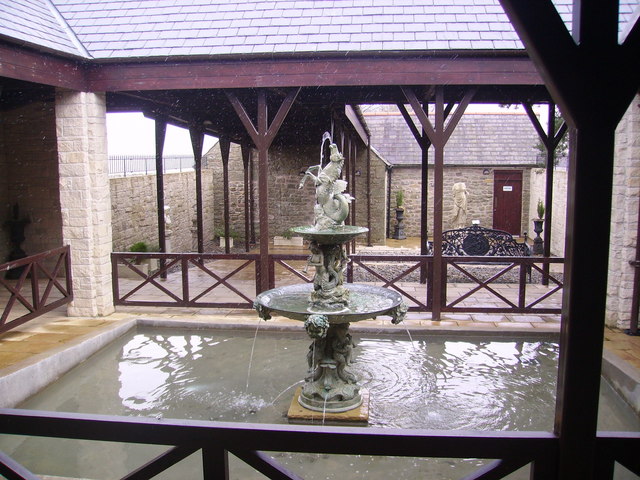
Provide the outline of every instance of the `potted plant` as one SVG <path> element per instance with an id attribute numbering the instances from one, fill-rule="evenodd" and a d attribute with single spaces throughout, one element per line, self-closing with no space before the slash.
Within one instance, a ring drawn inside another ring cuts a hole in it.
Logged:
<path id="1" fill-rule="evenodd" d="M 405 211 L 404 202 L 404 193 L 402 189 L 401 189 L 396 192 L 396 219 L 397 221 L 393 237 L 395 239 L 406 239 L 406 236 L 404 232 L 404 209 Z"/>
<path id="2" fill-rule="evenodd" d="M 294 236 L 293 232 L 290 228 L 286 229 L 279 235 L 274 236 L 274 246 L 303 246 L 303 238 L 299 236 Z"/>
<path id="3" fill-rule="evenodd" d="M 537 211 L 538 219 L 533 219 L 534 227 L 534 232 L 537 234 L 533 241 L 533 248 L 532 250 L 533 254 L 540 255 L 544 252 L 543 240 L 540 236 L 543 230 L 543 226 L 545 211 L 545 206 L 543 202 L 539 198 L 537 205 Z"/>
<path id="4" fill-rule="evenodd" d="M 140 278 L 140 275 L 126 265 L 122 265 L 118 264 L 118 276 L 122 278 Z M 150 267 L 149 264 L 149 260 L 137 257 L 133 259 L 133 263 L 144 275 L 148 275 Z M 133 243 L 129 248 L 129 252 L 136 253 L 144 253 L 150 251 L 147 243 L 143 241 Z"/>
<path id="5" fill-rule="evenodd" d="M 214 231 L 214 237 L 218 239 L 220 247 L 225 247 L 226 245 L 225 231 L 224 228 L 216 228 Z M 234 239 L 240 239 L 240 234 L 230 228 L 228 237 L 229 239 L 229 247 L 233 249 L 234 243 Z"/>

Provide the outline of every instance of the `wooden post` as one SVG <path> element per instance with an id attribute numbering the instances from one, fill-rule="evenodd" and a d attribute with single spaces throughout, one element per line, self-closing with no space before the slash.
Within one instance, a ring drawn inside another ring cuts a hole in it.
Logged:
<path id="1" fill-rule="evenodd" d="M 195 169 L 196 204 L 197 247 L 199 253 L 204 253 L 203 215 L 202 181 L 202 152 L 204 137 L 204 133 L 202 129 L 197 126 L 192 126 L 189 129 L 194 157 Z"/>
<path id="2" fill-rule="evenodd" d="M 371 208 L 371 137 L 369 136 L 367 140 L 366 169 L 367 169 L 366 186 L 367 212 L 367 227 L 369 230 L 367 233 L 367 246 L 372 246 L 372 241 Z"/>
<path id="3" fill-rule="evenodd" d="M 250 157 L 251 153 L 249 145 L 242 143 L 241 147 L 243 166 L 244 192 L 244 209 L 245 231 L 244 235 L 245 241 L 245 251 L 250 252 L 250 205 L 251 201 L 250 190 Z"/>
<path id="4" fill-rule="evenodd" d="M 163 165 L 163 150 L 166 132 L 167 121 L 162 117 L 155 118 L 155 155 L 156 177 L 157 201 L 158 240 L 160 252 L 166 252 L 165 233 L 164 204 L 164 188 Z"/>
<path id="5" fill-rule="evenodd" d="M 225 249 L 226 254 L 230 254 L 230 217 L 229 194 L 229 171 L 228 167 L 230 151 L 230 141 L 228 137 L 222 136 L 219 140 L 223 170 L 223 206 Z"/>
<path id="6" fill-rule="evenodd" d="M 558 384 L 556 403 L 555 431 L 559 438 L 558 479 L 596 480 L 596 437 L 606 302 L 615 128 L 637 91 L 640 78 L 636 61 L 640 56 L 640 25 L 637 21 L 620 44 L 618 38 L 618 3 L 575 0 L 573 7 L 572 31 L 570 35 L 551 0 L 539 0 L 534 4 L 527 0 L 500 0 L 505 11 L 567 121 L 571 124 L 566 248 Z"/>
<path id="7" fill-rule="evenodd" d="M 453 107 L 453 102 L 445 108 L 444 95 L 444 88 L 440 86 L 435 87 L 435 120 L 433 126 L 429 119 L 427 113 L 411 88 L 402 86 L 401 89 L 405 97 L 412 107 L 424 131 L 435 149 L 434 162 L 434 182 L 433 269 L 433 296 L 432 318 L 436 321 L 440 320 L 442 304 L 447 299 L 443 299 L 444 290 L 442 283 L 436 279 L 446 278 L 445 266 L 442 257 L 443 205 L 444 148 L 446 144 L 475 93 L 477 88 L 470 88 L 465 93 L 449 122 L 445 126 L 445 121 Z"/>
<path id="8" fill-rule="evenodd" d="M 531 103 L 524 102 L 523 105 L 546 150 L 546 173 L 545 196 L 545 223 L 544 236 L 543 257 L 548 258 L 551 254 L 551 232 L 553 204 L 553 178 L 555 163 L 555 151 L 560 141 L 567 131 L 567 126 L 564 121 L 556 133 L 555 126 L 555 105 L 553 102 L 549 103 L 548 122 L 548 127 L 547 132 L 545 132 L 533 110 Z M 543 272 L 542 285 L 548 285 L 549 281 L 549 263 L 543 264 Z"/>
<path id="9" fill-rule="evenodd" d="M 428 241 L 428 149 L 432 145 L 424 129 L 418 130 L 413 120 L 404 105 L 400 103 L 397 106 L 401 113 L 406 123 L 421 149 L 421 181 L 422 185 L 421 192 L 420 235 L 421 256 L 429 254 Z M 426 280 L 427 270 L 423 265 L 420 269 L 420 282 L 425 284 Z M 428 103 L 423 103 L 422 108 L 428 115 Z"/>
<path id="10" fill-rule="evenodd" d="M 258 150 L 258 184 L 259 206 L 260 242 L 260 255 L 257 284 L 261 292 L 269 289 L 269 280 L 268 276 L 269 262 L 268 189 L 268 150 L 299 92 L 301 88 L 297 88 L 290 91 L 284 99 L 270 125 L 268 121 L 266 90 L 261 88 L 258 92 L 258 98 L 257 127 L 253 122 L 237 96 L 231 92 L 225 92 L 230 102 Z"/>
<path id="11" fill-rule="evenodd" d="M 163 150 L 166 133 L 166 127 L 167 123 L 165 117 L 155 117 L 155 155 L 156 177 L 157 215 L 159 251 L 165 253 L 166 251 L 165 227 L 164 206 L 164 188 L 163 165 Z M 164 266 L 164 260 L 160 260 L 160 267 L 162 271 L 161 278 L 166 279 L 167 275 L 163 268 Z"/>

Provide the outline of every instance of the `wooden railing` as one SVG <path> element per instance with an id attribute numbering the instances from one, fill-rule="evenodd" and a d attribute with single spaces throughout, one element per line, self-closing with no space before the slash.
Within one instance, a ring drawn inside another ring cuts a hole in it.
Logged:
<path id="1" fill-rule="evenodd" d="M 555 314 L 561 311 L 561 293 L 564 284 L 557 274 L 547 272 L 550 265 L 564 263 L 562 258 L 522 257 L 471 257 L 443 256 L 442 298 L 433 298 L 433 256 L 351 255 L 347 273 L 348 281 L 375 283 L 402 293 L 410 311 L 427 312 L 436 310 L 453 313 L 512 313 Z M 251 308 L 259 287 L 257 254 L 147 254 L 112 253 L 115 305 Z M 287 284 L 313 281 L 313 270 L 306 268 L 308 255 L 294 254 L 271 254 L 268 275 L 270 288 Z M 160 263 L 160 268 L 148 275 L 136 262 L 151 259 Z M 137 280 L 121 282 L 118 265 L 134 274 Z M 530 283 L 531 272 L 546 280 L 547 285 Z M 444 275 L 456 273 L 461 281 L 453 282 Z M 216 262 L 224 269 L 217 272 Z M 168 275 L 172 281 L 162 281 Z"/>
<path id="2" fill-rule="evenodd" d="M 144 253 L 111 253 L 114 305 L 180 307 L 223 308 L 252 308 L 260 273 L 259 268 L 258 255 L 248 254 L 228 255 L 224 254 Z M 159 268 L 148 271 L 148 264 L 153 261 L 157 262 Z M 125 273 L 129 273 L 134 278 L 128 279 L 122 278 Z"/>
<path id="3" fill-rule="evenodd" d="M 9 330 L 52 310 L 73 300 L 73 295 L 69 245 L 0 265 L 0 298 L 3 298 L 4 307 L 0 321 L 0 333 Z"/>
<path id="4" fill-rule="evenodd" d="M 488 459 L 487 463 L 464 479 L 502 479 L 516 470 L 529 465 L 531 480 L 559 480 L 556 471 L 560 444 L 556 436 L 547 432 L 480 432 L 407 430 L 352 427 L 273 425 L 123 417 L 72 413 L 45 412 L 7 409 L 0 411 L 0 432 L 5 434 L 170 446 L 167 451 L 122 478 L 131 479 L 148 479 L 166 470 L 193 453 L 202 451 L 202 479 L 229 479 L 229 452 L 270 479 L 302 479 L 265 452 L 286 452 L 431 458 L 471 458 Z M 640 463 L 637 456 L 640 439 L 639 433 L 605 432 L 598 436 L 592 460 L 599 480 L 612 480 L 615 461 L 636 474 L 640 473 Z M 10 479 L 36 479 L 34 474 L 10 457 L 0 452 L 0 474 Z"/>

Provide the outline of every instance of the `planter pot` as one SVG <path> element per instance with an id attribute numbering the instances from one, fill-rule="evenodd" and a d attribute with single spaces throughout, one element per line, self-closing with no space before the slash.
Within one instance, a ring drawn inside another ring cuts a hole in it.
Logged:
<path id="1" fill-rule="evenodd" d="M 138 279 L 143 278 L 138 274 L 125 265 L 118 265 L 118 278 Z M 148 261 L 134 266 L 146 275 L 150 274 L 149 273 L 149 265 Z"/>
<path id="2" fill-rule="evenodd" d="M 303 237 L 295 237 L 287 238 L 280 236 L 274 236 L 274 246 L 303 246 Z"/>
<path id="3" fill-rule="evenodd" d="M 544 220 L 540 219 L 533 219 L 534 227 L 534 232 L 536 233 L 536 237 L 533 240 L 533 244 L 532 253 L 535 255 L 542 255 L 544 252 L 544 244 L 543 240 L 540 236 L 543 230 L 543 224 Z"/>
<path id="4" fill-rule="evenodd" d="M 219 240 L 219 246 L 224 248 L 226 245 L 225 237 L 220 237 Z M 232 248 L 233 248 L 234 244 L 234 240 L 233 238 L 229 238 L 229 247 Z"/>
<path id="5" fill-rule="evenodd" d="M 393 236 L 394 239 L 400 239 L 398 240 L 406 239 L 406 236 L 404 232 L 404 208 L 396 208 L 396 222 L 395 230 Z"/>

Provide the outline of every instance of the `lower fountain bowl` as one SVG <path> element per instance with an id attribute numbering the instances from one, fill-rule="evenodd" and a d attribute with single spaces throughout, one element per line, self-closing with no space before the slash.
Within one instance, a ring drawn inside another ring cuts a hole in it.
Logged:
<path id="1" fill-rule="evenodd" d="M 281 315 L 296 320 L 305 321 L 309 315 L 317 314 L 326 315 L 330 323 L 347 323 L 374 318 L 380 315 L 390 315 L 395 319 L 404 314 L 401 307 L 403 307 L 402 297 L 398 292 L 381 287 L 361 284 L 344 284 L 349 291 L 349 301 L 347 306 L 334 309 L 313 306 L 310 300 L 310 295 L 313 290 L 313 284 L 297 284 L 277 288 L 260 293 L 254 303 L 262 318 L 269 319 L 271 314 Z"/>

